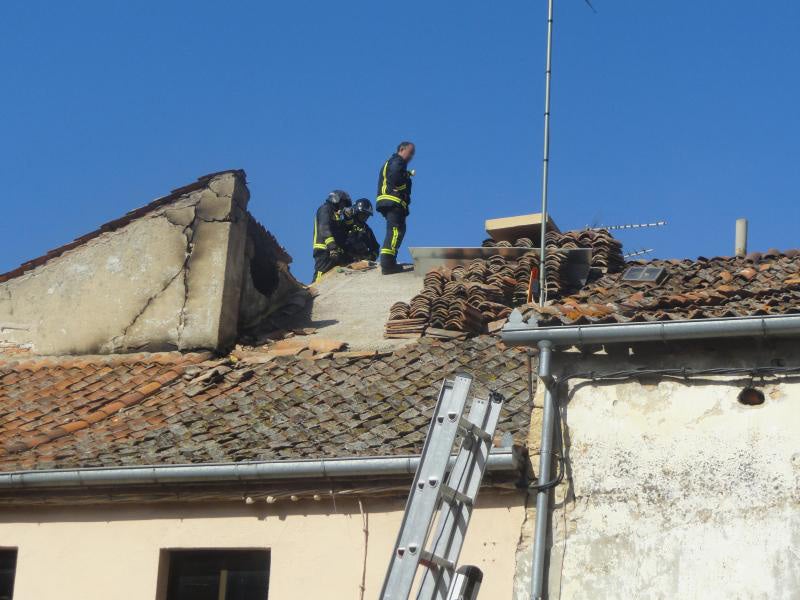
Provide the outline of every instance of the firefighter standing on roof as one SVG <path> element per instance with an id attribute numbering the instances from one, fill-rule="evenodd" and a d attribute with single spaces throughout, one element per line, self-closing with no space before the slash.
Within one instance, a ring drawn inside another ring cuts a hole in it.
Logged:
<path id="1" fill-rule="evenodd" d="M 411 200 L 411 176 L 413 172 L 408 171 L 408 163 L 413 159 L 415 152 L 414 144 L 406 141 L 399 144 L 396 152 L 383 164 L 379 175 L 377 201 L 377 210 L 386 218 L 386 236 L 380 250 L 380 262 L 383 275 L 396 273 L 404 271 L 397 263 L 397 255 L 406 231 L 406 218 L 409 213 L 409 207 Z"/>
<path id="2" fill-rule="evenodd" d="M 315 265 L 315 270 L 313 278 L 313 282 L 319 281 L 323 274 L 332 269 L 341 263 L 343 256 L 342 250 L 339 245 L 341 238 L 341 211 L 345 208 L 351 206 L 352 202 L 348 193 L 341 190 L 334 190 L 328 196 L 325 202 L 318 209 L 315 216 L 313 240 L 313 254 Z"/>

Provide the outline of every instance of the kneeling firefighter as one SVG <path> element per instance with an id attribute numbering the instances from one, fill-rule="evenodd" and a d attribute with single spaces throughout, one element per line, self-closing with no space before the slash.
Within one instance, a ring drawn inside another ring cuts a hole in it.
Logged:
<path id="1" fill-rule="evenodd" d="M 397 255 L 406 231 L 406 218 L 409 214 L 409 207 L 411 200 L 412 172 L 408 170 L 408 163 L 413 159 L 415 152 L 415 144 L 405 141 L 399 144 L 396 151 L 383 165 L 379 174 L 377 202 L 377 210 L 386 218 L 386 234 L 380 250 L 380 261 L 383 274 L 398 273 L 404 271 L 397 263 Z"/>
<path id="2" fill-rule="evenodd" d="M 374 234 L 367 221 L 373 214 L 373 208 L 371 202 L 366 198 L 361 198 L 351 207 L 342 210 L 343 220 L 342 224 L 344 229 L 343 246 L 345 261 L 347 263 L 363 260 L 376 261 L 380 247 Z"/>
<path id="3" fill-rule="evenodd" d="M 324 273 L 341 264 L 343 253 L 338 240 L 342 240 L 341 221 L 341 210 L 352 205 L 351 198 L 347 192 L 340 190 L 334 190 L 328 196 L 326 200 L 317 210 L 314 224 L 313 247 L 313 255 L 315 267 L 313 282 L 319 281 Z"/>

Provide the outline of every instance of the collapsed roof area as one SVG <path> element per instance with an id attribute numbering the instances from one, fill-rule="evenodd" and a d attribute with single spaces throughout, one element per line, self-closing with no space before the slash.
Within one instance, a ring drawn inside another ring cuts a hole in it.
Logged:
<path id="1" fill-rule="evenodd" d="M 241 332 L 273 327 L 270 321 L 305 305 L 309 294 L 288 271 L 291 258 L 247 210 L 249 195 L 244 171 L 234 170 L 206 175 L 73 241 L 0 276 L 0 346 L 29 349 L 34 354 L 80 354 L 130 352 L 140 350 L 205 349 L 222 350 L 233 345 Z"/>
<path id="2" fill-rule="evenodd" d="M 491 256 L 451 268 L 438 268 L 420 277 L 410 272 L 384 277 L 375 269 L 342 268 L 309 288 L 296 281 L 289 269 L 291 258 L 268 231 L 247 212 L 248 194 L 242 170 L 208 175 L 0 278 L 0 372 L 0 469 L 13 470 L 307 459 L 408 454 L 420 449 L 441 380 L 464 368 L 485 386 L 508 397 L 495 445 L 524 445 L 535 410 L 530 395 L 535 386 L 524 350 L 504 347 L 497 335 L 513 308 L 520 308 L 543 325 L 794 313 L 800 311 L 800 253 L 771 251 L 746 257 L 624 263 L 620 243 L 606 231 L 549 232 L 546 306 L 529 303 L 533 271 L 540 258 L 530 238 L 497 244 L 531 249 L 517 257 Z M 566 274 L 566 253 L 591 251 L 590 274 L 578 283 Z M 631 264 L 655 266 L 664 270 L 653 282 L 628 280 L 624 273 Z"/>

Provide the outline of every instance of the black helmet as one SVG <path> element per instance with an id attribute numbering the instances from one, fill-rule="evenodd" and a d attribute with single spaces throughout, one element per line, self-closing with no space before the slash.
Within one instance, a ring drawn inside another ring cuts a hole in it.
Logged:
<path id="1" fill-rule="evenodd" d="M 360 198 L 362 199 L 357 200 L 353 208 L 354 216 L 363 222 L 364 222 L 370 217 L 374 214 L 372 205 L 369 199 L 365 198 Z"/>
<path id="2" fill-rule="evenodd" d="M 326 202 L 332 204 L 335 209 L 338 210 L 342 208 L 352 206 L 352 201 L 350 195 L 346 192 L 342 190 L 334 190 L 327 196 Z"/>

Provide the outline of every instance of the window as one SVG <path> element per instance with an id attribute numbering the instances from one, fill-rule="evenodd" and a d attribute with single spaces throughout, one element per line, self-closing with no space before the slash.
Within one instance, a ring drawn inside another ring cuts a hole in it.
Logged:
<path id="1" fill-rule="evenodd" d="M 168 553 L 169 573 L 166 600 L 267 600 L 270 558 L 268 550 L 173 550 Z"/>
<path id="2" fill-rule="evenodd" d="M 17 549 L 0 549 L 0 600 L 13 600 L 13 595 L 17 556 Z"/>

